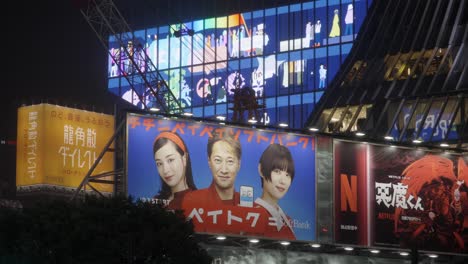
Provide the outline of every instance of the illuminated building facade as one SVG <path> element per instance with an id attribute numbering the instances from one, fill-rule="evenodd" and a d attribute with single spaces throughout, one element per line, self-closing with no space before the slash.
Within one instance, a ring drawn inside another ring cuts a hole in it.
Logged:
<path id="1" fill-rule="evenodd" d="M 314 130 L 337 135 L 353 136 L 357 133 L 373 140 L 388 140 L 395 143 L 421 143 L 467 150 L 468 133 L 467 120 L 468 113 L 467 42 L 467 5 L 465 1 L 410 1 L 402 3 L 395 1 L 377 1 L 372 9 L 349 56 L 350 60 L 343 67 L 330 85 L 320 103 L 306 124 Z"/>
<path id="2" fill-rule="evenodd" d="M 249 87 L 253 89 L 257 102 L 255 116 L 262 124 L 274 126 L 280 123 L 287 123 L 290 128 L 302 128 L 349 53 L 356 38 L 372 1 L 362 0 L 321 0 L 319 1 L 288 1 L 270 8 L 264 4 L 247 11 L 227 11 L 225 15 L 215 15 L 201 19 L 186 19 L 170 24 L 159 25 L 135 31 L 133 40 L 126 43 L 127 47 L 119 47 L 119 43 L 113 35 L 109 37 L 108 87 L 110 91 L 142 109 L 151 107 L 156 100 L 144 85 L 133 85 L 134 90 L 129 83 L 138 72 L 137 66 L 142 73 L 152 70 L 141 54 L 145 52 L 162 77 L 184 111 L 193 113 L 195 117 L 210 119 L 216 116 L 223 116 L 232 121 L 247 121 L 247 116 L 243 113 L 233 119 L 233 100 L 235 88 Z M 133 61 L 129 60 L 127 56 L 133 56 Z"/>

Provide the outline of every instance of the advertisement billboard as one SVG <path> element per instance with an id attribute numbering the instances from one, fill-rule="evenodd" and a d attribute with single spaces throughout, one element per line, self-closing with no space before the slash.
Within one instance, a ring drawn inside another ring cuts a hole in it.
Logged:
<path id="1" fill-rule="evenodd" d="M 468 235 L 468 156 L 464 156 L 445 153 L 434 153 L 417 149 L 393 148 L 386 146 L 376 146 L 370 145 L 369 150 L 370 165 L 369 169 L 374 187 L 374 227 L 375 245 L 384 246 L 389 245 L 426 250 L 461 253 L 467 253 Z"/>
<path id="2" fill-rule="evenodd" d="M 202 233 L 225 234 L 262 237 L 277 239 L 302 240 L 311 241 L 315 239 L 315 140 L 312 136 L 211 123 L 205 123 L 179 119 L 170 119 L 154 116 L 129 114 L 127 118 L 127 145 L 128 195 L 139 199 L 161 203 L 174 210 L 182 210 L 187 217 L 192 219 L 196 232 Z"/>
<path id="3" fill-rule="evenodd" d="M 48 104 L 29 105 L 18 108 L 17 139 L 17 164 L 16 185 L 19 190 L 26 187 L 39 187 L 56 186 L 73 189 L 79 186 L 98 156 L 114 133 L 114 116 Z M 114 170 L 114 153 L 106 153 L 93 173 L 97 174 Z M 93 187 L 102 192 L 113 192 L 113 185 L 92 183 Z"/>
<path id="4" fill-rule="evenodd" d="M 369 209 L 368 204 L 368 188 L 367 157 L 367 145 L 360 143 L 334 140 L 334 158 L 335 214 L 335 243 L 362 245 L 366 246 L 368 243 L 368 220 L 367 218 Z"/>

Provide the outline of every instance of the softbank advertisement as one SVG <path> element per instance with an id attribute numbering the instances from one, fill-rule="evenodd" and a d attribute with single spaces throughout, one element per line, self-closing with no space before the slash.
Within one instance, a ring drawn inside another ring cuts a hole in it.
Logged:
<path id="1" fill-rule="evenodd" d="M 135 198 L 163 204 L 170 210 L 183 210 L 185 216 L 192 219 L 196 232 L 260 237 L 274 239 L 315 241 L 315 138 L 310 136 L 209 123 L 130 114 L 127 118 L 127 144 L 128 194 Z"/>

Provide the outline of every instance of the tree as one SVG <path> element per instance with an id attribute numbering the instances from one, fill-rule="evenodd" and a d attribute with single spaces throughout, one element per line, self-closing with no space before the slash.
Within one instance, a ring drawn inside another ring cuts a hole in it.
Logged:
<path id="1" fill-rule="evenodd" d="M 167 211 L 159 205 L 140 201 L 135 201 L 130 197 L 97 198 L 89 195 L 82 200 L 70 202 L 64 200 L 50 199 L 38 201 L 35 205 L 26 207 L 22 210 L 4 209 L 0 216 L 0 250 L 1 256 L 10 256 L 15 259 L 30 259 L 37 263 L 172 263 L 211 263 L 211 258 L 203 248 L 199 246 L 194 236 L 193 225 L 185 219 L 182 213 Z"/>

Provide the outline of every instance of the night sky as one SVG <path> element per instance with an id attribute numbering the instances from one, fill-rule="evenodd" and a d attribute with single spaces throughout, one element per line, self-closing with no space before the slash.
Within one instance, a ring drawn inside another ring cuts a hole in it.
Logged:
<path id="1" fill-rule="evenodd" d="M 105 73 L 106 51 L 91 28 L 82 16 L 79 9 L 75 8 L 72 0 L 48 0 L 46 1 L 31 1 L 31 3 L 18 2 L 14 3 L 17 7 L 14 15 L 7 22 L 11 47 L 8 51 L 10 57 L 9 64 L 13 66 L 10 74 L 9 89 L 20 97 L 50 97 L 61 98 L 92 96 L 94 92 L 101 93 L 106 90 Z"/>
<path id="2" fill-rule="evenodd" d="M 7 71 L 7 83 L 3 85 L 3 93 L 9 93 L 13 96 L 4 96 L 5 100 L 2 104 L 2 111 L 8 113 L 8 119 L 16 120 L 16 108 L 23 103 L 29 104 L 43 102 L 47 102 L 87 109 L 95 109 L 102 112 L 106 112 L 106 75 L 107 52 L 100 42 L 97 36 L 81 14 L 80 10 L 75 7 L 72 0 L 45 0 L 47 1 L 10 2 L 14 7 L 3 11 L 8 15 L 4 24 L 8 34 L 3 38 L 7 43 L 8 48 L 3 51 L 7 53 L 7 60 L 3 61 L 3 66 Z M 3 122 L 1 133 L 2 138 L 11 138 L 11 124 L 8 129 Z"/>
<path id="3" fill-rule="evenodd" d="M 72 0 L 45 0 L 43 1 L 12 1 L 8 3 L 9 9 L 4 5 L 2 18 L 3 32 L 3 57 L 2 62 L 3 76 L 7 82 L 2 82 L 2 99 L 1 107 L 3 119 L 0 126 L 0 151 L 2 159 L 0 169 L 0 196 L 11 196 L 12 192 L 4 190 L 15 185 L 15 152 L 17 108 L 23 103 L 32 104 L 43 102 L 55 103 L 72 107 L 108 113 L 113 110 L 106 88 L 106 73 L 107 53 L 92 29 L 81 14 L 79 9 L 75 8 Z"/>

